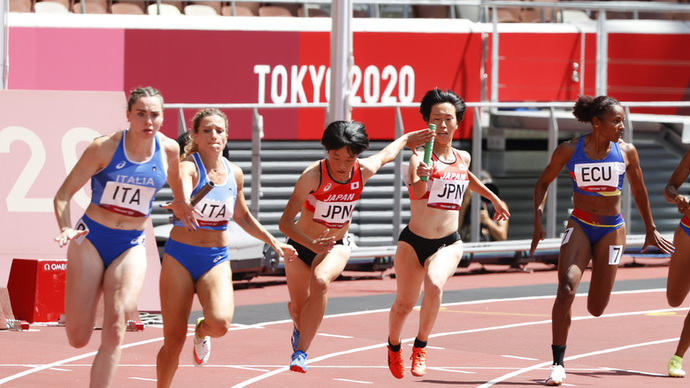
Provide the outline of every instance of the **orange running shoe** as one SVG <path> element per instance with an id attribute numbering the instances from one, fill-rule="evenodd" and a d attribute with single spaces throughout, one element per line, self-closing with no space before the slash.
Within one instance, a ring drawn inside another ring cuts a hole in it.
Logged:
<path id="1" fill-rule="evenodd" d="M 389 369 L 394 377 L 398 379 L 402 379 L 404 377 L 405 367 L 402 356 L 402 349 L 396 352 L 392 351 L 390 345 L 387 346 L 388 352 L 388 363 Z"/>
<path id="2" fill-rule="evenodd" d="M 412 365 L 411 370 L 412 375 L 419 377 L 424 376 L 427 370 L 426 361 L 426 348 L 413 347 L 412 355 L 411 357 L 412 361 Z"/>

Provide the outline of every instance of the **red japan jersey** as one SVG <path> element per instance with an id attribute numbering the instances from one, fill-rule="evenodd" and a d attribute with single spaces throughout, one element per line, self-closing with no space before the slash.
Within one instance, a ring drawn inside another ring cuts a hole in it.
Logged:
<path id="1" fill-rule="evenodd" d="M 357 202 L 360 198 L 363 187 L 359 161 L 356 161 L 353 170 L 353 174 L 350 180 L 344 183 L 337 182 L 331 177 L 327 167 L 326 159 L 320 161 L 321 178 L 319 186 L 316 191 L 309 194 L 303 206 L 306 209 L 314 213 L 313 220 L 322 224 L 330 228 L 343 228 L 350 220 Z"/>
<path id="2" fill-rule="evenodd" d="M 440 160 L 434 155 L 431 156 L 435 166 L 433 174 L 429 177 L 425 194 L 420 198 L 416 198 L 411 189 L 409 189 L 410 199 L 414 200 L 419 199 L 427 199 L 427 206 L 440 209 L 451 210 L 456 210 L 460 209 L 464 195 L 469 183 L 468 169 L 457 150 L 453 150 L 456 158 L 455 162 L 447 163 Z"/>

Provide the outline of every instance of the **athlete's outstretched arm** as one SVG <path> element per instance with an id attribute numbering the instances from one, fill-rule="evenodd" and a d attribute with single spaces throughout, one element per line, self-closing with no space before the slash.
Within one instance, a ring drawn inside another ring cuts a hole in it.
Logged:
<path id="1" fill-rule="evenodd" d="M 576 145 L 571 141 L 559 145 L 554 152 L 549 163 L 545 168 L 536 183 L 534 193 L 534 218 L 533 222 L 534 228 L 529 256 L 533 255 L 539 242 L 545 238 L 545 233 L 542 221 L 543 217 L 543 212 L 549 186 L 567 163 L 573 153 Z"/>
<path id="2" fill-rule="evenodd" d="M 119 138 L 117 141 L 113 139 L 113 135 L 98 137 L 87 147 L 58 190 L 54 198 L 54 210 L 60 230 L 60 235 L 54 238 L 61 247 L 67 245 L 69 241 L 88 232 L 74 230 L 72 226 L 70 206 L 71 201 L 76 192 L 82 188 L 89 180 L 92 176 L 105 167 L 115 151 Z"/>
<path id="3" fill-rule="evenodd" d="M 420 130 L 411 132 L 403 135 L 389 144 L 383 149 L 377 153 L 360 161 L 362 168 L 362 179 L 364 183 L 380 169 L 384 165 L 394 160 L 400 151 L 406 146 L 410 148 L 415 152 L 416 148 L 432 139 L 435 133 L 427 128 Z"/>
<path id="4" fill-rule="evenodd" d="M 645 241 L 642 249 L 643 253 L 650 245 L 655 246 L 665 253 L 670 254 L 674 248 L 672 243 L 661 236 L 657 229 L 652 216 L 647 190 L 643 180 L 642 171 L 639 162 L 639 156 L 633 144 L 626 143 L 621 146 L 621 149 L 625 154 L 627 161 L 626 172 L 631 189 L 632 194 L 642 219 L 645 225 L 646 233 Z"/>
<path id="5" fill-rule="evenodd" d="M 247 206 L 243 192 L 244 178 L 243 173 L 239 167 L 231 163 L 231 175 L 227 179 L 235 179 L 237 187 L 237 197 L 233 213 L 233 218 L 237 224 L 249 234 L 254 237 L 270 245 L 276 252 L 279 256 L 284 257 L 287 261 L 291 261 L 298 255 L 292 246 L 284 243 L 278 242 L 274 236 L 266 230 L 264 226 L 252 215 Z"/>

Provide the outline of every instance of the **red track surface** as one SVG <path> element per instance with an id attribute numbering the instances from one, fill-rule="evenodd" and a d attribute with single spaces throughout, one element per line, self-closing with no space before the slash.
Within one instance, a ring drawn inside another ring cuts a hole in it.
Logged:
<path id="1" fill-rule="evenodd" d="M 465 290 L 469 293 L 488 287 L 505 287 L 504 299 L 448 304 L 442 308 L 429 343 L 427 375 L 421 378 L 411 376 L 408 369 L 404 379 L 398 381 L 389 374 L 386 363 L 387 311 L 380 309 L 325 318 L 309 352 L 309 370 L 306 375 L 289 371 L 291 322 L 285 321 L 248 326 L 235 325 L 225 337 L 213 340 L 212 354 L 208 364 L 202 368 L 194 368 L 191 362 L 192 340 L 187 341 L 174 383 L 175 387 L 358 387 L 362 386 L 411 387 L 442 387 L 453 385 L 472 387 L 536 386 L 548 376 L 551 358 L 550 311 L 554 296 L 512 299 L 511 287 L 535 284 L 551 284 L 555 293 L 556 273 L 539 264 L 529 264 L 530 272 L 501 272 L 507 267 L 492 267 L 497 272 L 468 274 L 477 270 L 477 265 L 460 271 L 449 282 L 445 290 Z M 666 377 L 666 364 L 674 350 L 688 308 L 670 309 L 666 303 L 664 289 L 615 293 L 604 316 L 595 319 L 587 314 L 585 296 L 577 296 L 573 310 L 573 320 L 566 357 L 567 378 L 563 386 L 650 387 L 688 387 L 688 380 Z M 0 332 L 0 344 L 5 350 L 0 361 L 0 383 L 10 387 L 88 387 L 90 365 L 100 340 L 96 330 L 89 346 L 75 350 L 68 345 L 63 328 L 35 326 L 28 332 Z M 128 332 L 114 387 L 155 387 L 155 356 L 161 344 L 162 329 L 151 324 L 142 332 Z M 268 284 L 259 288 L 237 287 L 236 306 L 287 302 L 287 290 L 281 278 L 261 278 L 251 282 Z M 382 279 L 366 279 L 335 282 L 330 291 L 330 298 L 391 294 L 395 292 L 395 281 L 386 276 Z M 664 279 L 667 274 L 667 266 L 651 265 L 643 267 L 620 268 L 617 280 Z M 403 331 L 404 353 L 408 358 L 417 326 L 417 313 L 413 311 Z M 668 259 L 647 259 L 650 264 L 666 263 Z M 590 281 L 588 271 L 582 281 Z"/>

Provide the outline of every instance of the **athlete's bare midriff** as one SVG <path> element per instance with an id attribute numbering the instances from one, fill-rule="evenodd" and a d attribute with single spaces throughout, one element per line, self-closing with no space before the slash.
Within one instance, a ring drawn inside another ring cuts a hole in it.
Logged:
<path id="1" fill-rule="evenodd" d="M 411 200 L 411 217 L 408 226 L 412 232 L 421 237 L 429 239 L 435 239 L 447 236 L 457 231 L 459 222 L 459 210 L 449 210 L 427 207 L 427 199 Z"/>

